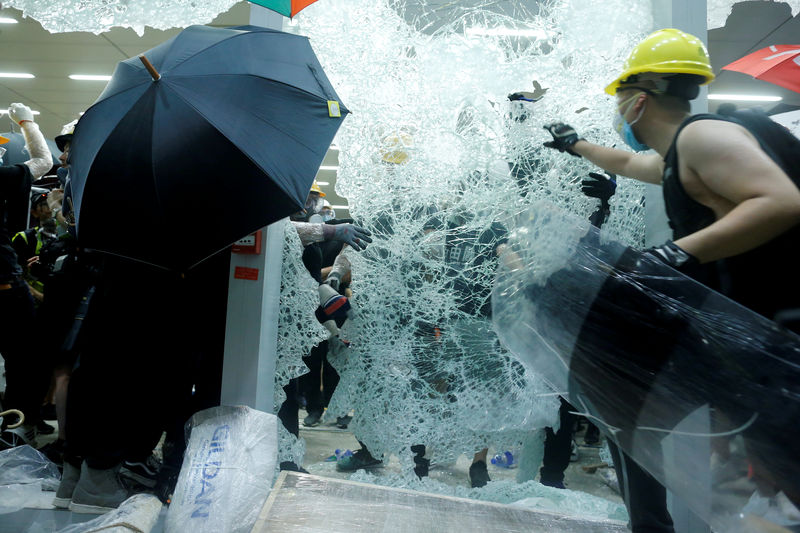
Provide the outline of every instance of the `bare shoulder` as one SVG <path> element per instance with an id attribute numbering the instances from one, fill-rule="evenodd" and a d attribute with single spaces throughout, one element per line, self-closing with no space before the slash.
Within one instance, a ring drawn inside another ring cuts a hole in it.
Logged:
<path id="1" fill-rule="evenodd" d="M 689 156 L 696 155 L 706 157 L 710 154 L 746 150 L 760 150 L 758 142 L 748 130 L 739 124 L 727 121 L 710 119 L 695 121 L 685 127 L 678 136 L 677 143 L 677 149 L 682 156 Z"/>

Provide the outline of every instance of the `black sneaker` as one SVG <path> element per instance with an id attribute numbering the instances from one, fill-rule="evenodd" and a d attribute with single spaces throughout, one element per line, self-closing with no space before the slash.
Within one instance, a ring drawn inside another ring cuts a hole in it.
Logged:
<path id="1" fill-rule="evenodd" d="M 559 481 L 555 480 L 550 480 L 544 479 L 544 480 L 540 478 L 540 483 L 543 485 L 559 489 L 566 489 L 566 487 L 563 482 L 563 480 Z"/>
<path id="2" fill-rule="evenodd" d="M 337 417 L 337 419 L 336 424 L 338 428 L 343 429 L 347 429 L 349 424 L 352 419 L 352 417 L 348 415 L 344 416 Z"/>
<path id="3" fill-rule="evenodd" d="M 52 421 L 56 421 L 57 417 L 56 406 L 53 404 L 47 404 L 41 408 L 40 412 L 42 420 Z"/>
<path id="4" fill-rule="evenodd" d="M 39 448 L 39 451 L 58 466 L 63 466 L 63 458 L 65 450 L 65 441 L 61 439 L 57 439 L 57 440 Z"/>
<path id="5" fill-rule="evenodd" d="M 430 460 L 425 458 L 426 449 L 425 445 L 414 445 L 410 447 L 410 449 L 414 455 L 413 459 L 415 464 L 414 471 L 418 478 L 421 479 L 429 475 Z"/>
<path id="6" fill-rule="evenodd" d="M 305 427 L 311 427 L 315 426 L 319 424 L 323 413 L 321 412 L 309 412 L 308 416 L 304 417 L 303 423 Z"/>
<path id="7" fill-rule="evenodd" d="M 382 467 L 383 463 L 382 461 L 373 457 L 368 450 L 363 449 L 359 449 L 352 455 L 344 457 L 337 462 L 336 467 L 337 471 L 344 472 L 353 472 L 360 469 L 366 469 Z"/>
<path id="8" fill-rule="evenodd" d="M 302 467 L 298 466 L 296 463 L 289 461 L 284 461 L 280 463 L 280 471 L 291 471 L 308 474 L 309 472 Z"/>
<path id="9" fill-rule="evenodd" d="M 36 425 L 37 433 L 43 435 L 50 435 L 55 432 L 55 428 L 47 423 L 43 420 L 40 420 Z"/>
<path id="10" fill-rule="evenodd" d="M 156 486 L 158 480 L 158 476 L 161 464 L 156 458 L 151 455 L 145 461 L 125 461 L 120 470 L 120 476 L 129 478 L 146 487 L 152 488 Z"/>
<path id="11" fill-rule="evenodd" d="M 487 465 L 485 461 L 477 461 L 470 466 L 469 473 L 470 482 L 472 488 L 477 488 L 485 486 L 491 480 L 488 474 Z"/>

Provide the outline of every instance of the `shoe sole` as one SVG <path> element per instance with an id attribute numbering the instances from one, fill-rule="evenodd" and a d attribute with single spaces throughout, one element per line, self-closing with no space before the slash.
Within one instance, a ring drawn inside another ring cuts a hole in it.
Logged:
<path id="1" fill-rule="evenodd" d="M 353 469 L 339 469 L 337 466 L 337 471 L 342 472 L 355 472 L 358 470 L 368 470 L 373 469 L 382 468 L 385 466 L 382 462 L 377 464 L 361 466 L 357 468 Z"/>
<path id="2" fill-rule="evenodd" d="M 114 511 L 117 507 L 107 507 L 84 504 L 76 503 L 73 500 L 68 507 L 70 511 L 79 514 L 105 514 L 109 512 Z"/>
<path id="3" fill-rule="evenodd" d="M 71 502 L 71 498 L 64 498 L 54 497 L 54 498 L 52 503 L 54 507 L 61 509 L 69 509 Z"/>

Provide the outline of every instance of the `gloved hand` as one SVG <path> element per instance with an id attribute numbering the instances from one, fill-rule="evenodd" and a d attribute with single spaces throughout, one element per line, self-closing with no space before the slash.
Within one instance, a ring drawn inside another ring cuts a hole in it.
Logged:
<path id="1" fill-rule="evenodd" d="M 359 251 L 366 249 L 367 243 L 372 243 L 371 233 L 362 227 L 347 223 L 348 224 L 323 224 L 323 235 L 326 240 L 334 240 L 342 242 L 349 245 L 356 250 Z"/>
<path id="2" fill-rule="evenodd" d="M 643 253 L 653 256 L 660 261 L 677 270 L 681 271 L 700 264 L 698 259 L 681 248 L 671 241 L 667 241 L 665 244 L 647 249 Z"/>
<path id="3" fill-rule="evenodd" d="M 12 103 L 7 112 L 8 112 L 9 118 L 18 124 L 22 124 L 23 122 L 28 121 L 33 122 L 34 120 L 32 110 L 27 106 L 23 104 L 19 103 Z"/>
<path id="4" fill-rule="evenodd" d="M 334 336 L 339 336 L 339 329 L 347 319 L 354 317 L 354 312 L 347 298 L 337 293 L 333 288 L 326 284 L 321 284 L 318 289 L 320 300 L 320 305 L 315 312 L 317 320 Z"/>
<path id="5" fill-rule="evenodd" d="M 338 291 L 341 281 L 341 275 L 337 272 L 331 271 L 328 275 L 324 283 L 327 284 L 336 291 Z"/>
<path id="6" fill-rule="evenodd" d="M 562 152 L 567 152 L 576 157 L 582 157 L 570 149 L 580 140 L 583 140 L 577 133 L 573 127 L 563 123 L 553 123 L 543 126 L 553 137 L 553 141 L 542 143 L 546 147 L 556 149 Z"/>
<path id="7" fill-rule="evenodd" d="M 583 179 L 581 183 L 581 190 L 587 196 L 600 199 L 603 204 L 608 204 L 609 198 L 614 195 L 617 184 L 616 181 L 616 175 L 609 173 L 600 173 L 590 172 L 588 177 Z"/>

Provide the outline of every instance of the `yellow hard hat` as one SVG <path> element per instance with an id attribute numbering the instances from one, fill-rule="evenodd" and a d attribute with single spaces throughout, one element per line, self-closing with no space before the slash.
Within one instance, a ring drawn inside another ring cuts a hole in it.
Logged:
<path id="1" fill-rule="evenodd" d="M 319 194 L 320 197 L 324 197 L 326 196 L 324 192 L 321 189 L 315 179 L 310 189 L 310 192 L 314 192 Z"/>
<path id="2" fill-rule="evenodd" d="M 381 155 L 384 162 L 395 164 L 402 164 L 409 159 L 407 148 L 413 147 L 413 140 L 412 136 L 406 133 L 401 133 L 398 135 L 389 135 L 383 139 L 383 146 L 381 150 Z"/>
<path id="3" fill-rule="evenodd" d="M 622 82 L 634 75 L 642 73 L 677 74 L 690 74 L 699 76 L 704 79 L 703 85 L 710 83 L 715 78 L 706 47 L 700 39 L 692 35 L 676 29 L 662 29 L 651 34 L 635 47 L 623 66 L 623 73 L 604 89 L 608 94 L 615 95 Z"/>

